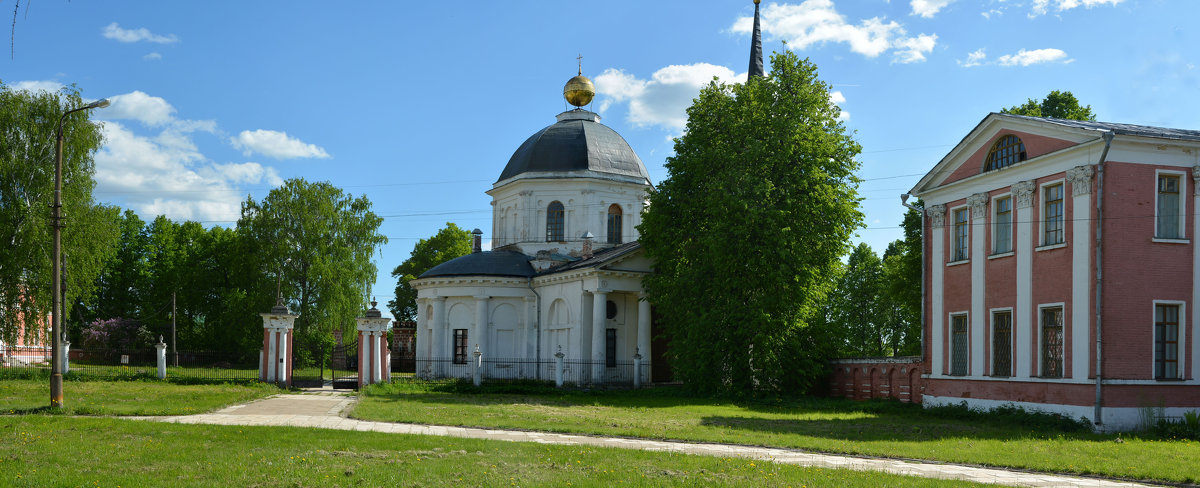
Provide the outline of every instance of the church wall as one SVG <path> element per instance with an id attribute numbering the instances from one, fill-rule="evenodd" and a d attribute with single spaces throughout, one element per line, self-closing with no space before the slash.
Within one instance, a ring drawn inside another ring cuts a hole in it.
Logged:
<path id="1" fill-rule="evenodd" d="M 516 244 L 522 252 L 532 255 L 543 249 L 567 255 L 578 254 L 582 246 L 581 235 L 590 231 L 595 237 L 596 249 L 608 247 L 607 224 L 607 210 L 610 205 L 617 204 L 622 208 L 622 242 L 633 242 L 638 236 L 636 228 L 646 196 L 647 185 L 622 181 L 597 173 L 586 177 L 562 175 L 564 178 L 532 178 L 515 180 L 488 192 L 493 198 L 492 249 Z M 564 205 L 564 241 L 545 242 L 547 206 L 556 200 Z"/>

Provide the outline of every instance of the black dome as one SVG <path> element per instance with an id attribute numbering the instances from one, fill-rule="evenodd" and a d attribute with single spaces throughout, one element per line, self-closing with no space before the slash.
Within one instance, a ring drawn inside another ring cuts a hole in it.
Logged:
<path id="1" fill-rule="evenodd" d="M 559 114 L 557 122 L 532 135 L 515 151 L 498 180 L 502 181 L 527 172 L 566 172 L 587 170 L 631 177 L 642 180 L 649 185 L 649 176 L 641 160 L 623 138 L 612 129 L 598 122 L 599 117 L 592 112 L 577 109 Z"/>
<path id="2" fill-rule="evenodd" d="M 498 276 L 529 277 L 534 275 L 534 271 L 529 262 L 530 258 L 522 253 L 510 251 L 490 251 L 486 252 L 478 252 L 459 257 L 435 266 L 418 277 L 423 278 L 451 276 Z"/>

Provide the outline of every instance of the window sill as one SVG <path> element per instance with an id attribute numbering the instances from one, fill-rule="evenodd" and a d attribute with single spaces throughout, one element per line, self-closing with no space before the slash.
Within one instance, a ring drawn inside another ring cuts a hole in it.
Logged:
<path id="1" fill-rule="evenodd" d="M 992 254 L 988 256 L 988 260 L 1013 256 L 1016 253 L 1013 251 L 1007 251 L 1009 252 L 998 253 Z"/>
<path id="2" fill-rule="evenodd" d="M 1068 245 L 1065 241 L 1064 242 L 1053 244 L 1045 245 L 1035 248 L 1035 251 L 1046 251 L 1055 249 L 1064 248 Z"/>
<path id="3" fill-rule="evenodd" d="M 1155 237 L 1151 241 L 1157 243 L 1180 244 L 1191 244 L 1189 239 L 1162 238 Z"/>
<path id="4" fill-rule="evenodd" d="M 963 260 L 953 261 L 946 263 L 946 266 L 949 267 L 956 266 L 968 263 L 971 261 L 969 259 L 965 259 Z"/>
<path id="5" fill-rule="evenodd" d="M 1164 383 L 1181 382 L 1187 381 L 1183 378 L 1155 378 L 1155 381 Z"/>

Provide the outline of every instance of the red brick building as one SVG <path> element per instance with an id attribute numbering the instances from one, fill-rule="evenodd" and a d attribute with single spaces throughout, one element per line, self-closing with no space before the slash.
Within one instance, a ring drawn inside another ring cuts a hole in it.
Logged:
<path id="1" fill-rule="evenodd" d="M 1150 408 L 1171 417 L 1200 408 L 1200 343 L 1195 340 L 1200 319 L 1200 290 L 1194 283 L 1200 272 L 1200 251 L 1195 234 L 1200 217 L 1200 201 L 1195 197 L 1200 184 L 1200 132 L 1124 124 L 1050 119 L 990 113 L 915 186 L 911 193 L 925 201 L 924 352 L 927 371 L 923 402 L 928 405 L 965 402 L 974 407 L 987 408 L 1007 404 L 1091 419 L 1104 431 L 1134 427 Z"/>

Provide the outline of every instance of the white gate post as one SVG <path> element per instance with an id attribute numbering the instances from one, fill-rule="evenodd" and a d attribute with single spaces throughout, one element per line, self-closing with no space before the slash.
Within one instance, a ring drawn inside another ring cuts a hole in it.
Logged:
<path id="1" fill-rule="evenodd" d="M 264 332 L 264 344 L 261 356 L 260 371 L 260 381 L 273 383 L 286 387 L 291 387 L 290 367 L 292 363 L 292 333 L 294 322 L 298 315 L 292 314 L 283 303 L 281 294 L 277 299 L 277 305 L 268 313 L 262 313 Z"/>
<path id="2" fill-rule="evenodd" d="M 635 350 L 637 351 L 633 357 L 634 361 L 633 366 L 633 372 L 634 376 L 633 380 L 634 388 L 637 389 L 641 387 L 641 363 L 642 357 L 639 350 Z"/>
<path id="3" fill-rule="evenodd" d="M 390 365 L 386 348 L 386 333 L 391 319 L 382 317 L 381 313 L 377 308 L 377 302 L 371 301 L 372 307 L 366 312 L 365 316 L 356 318 L 359 341 L 358 348 L 361 359 L 359 363 L 359 388 L 366 385 L 383 382 L 390 371 Z"/>
<path id="4" fill-rule="evenodd" d="M 157 361 L 157 375 L 158 379 L 166 379 L 166 345 L 163 341 L 160 335 L 160 343 L 155 344 Z"/>
<path id="5" fill-rule="evenodd" d="M 556 387 L 562 388 L 564 380 L 564 355 L 561 348 L 561 344 L 558 347 L 558 352 L 554 355 L 556 359 L 555 378 Z"/>

